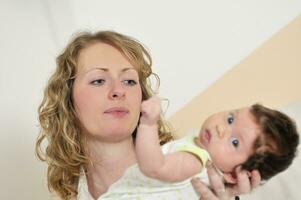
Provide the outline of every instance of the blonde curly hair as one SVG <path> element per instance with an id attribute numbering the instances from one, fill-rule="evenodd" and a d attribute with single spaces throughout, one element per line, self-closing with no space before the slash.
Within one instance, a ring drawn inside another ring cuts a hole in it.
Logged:
<path id="1" fill-rule="evenodd" d="M 144 47 L 136 40 L 130 37 L 111 31 L 100 31 L 95 33 L 87 32 L 83 32 L 77 35 L 57 58 L 57 66 L 56 70 L 50 78 L 44 92 L 44 97 L 38 109 L 39 119 L 41 128 L 36 144 L 36 154 L 39 159 L 48 163 L 48 170 L 47 174 L 48 180 L 48 189 L 52 192 L 56 192 L 61 199 L 69 200 L 76 197 L 81 166 L 85 169 L 87 165 L 93 163 L 87 153 L 86 140 L 83 133 L 81 135 L 81 127 L 72 102 L 72 85 L 77 72 L 77 60 L 81 51 L 93 44 L 100 42 L 111 45 L 122 53 L 138 71 L 143 100 L 147 99 L 154 94 L 148 77 L 153 74 L 159 83 L 159 77 L 153 73 L 151 68 L 152 62 L 150 55 Z M 159 136 L 161 145 L 173 139 L 168 124 L 161 117 L 158 123 L 159 127 Z M 136 130 L 132 134 L 135 139 Z M 44 146 L 42 142 L 47 141 Z"/>

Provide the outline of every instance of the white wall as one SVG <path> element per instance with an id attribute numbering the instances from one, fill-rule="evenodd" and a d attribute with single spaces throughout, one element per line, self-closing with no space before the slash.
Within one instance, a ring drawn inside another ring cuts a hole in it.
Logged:
<path id="1" fill-rule="evenodd" d="M 0 7 L 0 116 L 0 155 L 1 168 L 0 199 L 47 199 L 49 196 L 46 189 L 45 166 L 36 160 L 34 156 L 34 144 L 38 133 L 37 108 L 42 97 L 42 91 L 48 76 L 54 69 L 55 57 L 69 39 L 73 32 L 82 29 L 112 29 L 136 37 L 148 47 L 154 59 L 154 71 L 158 73 L 162 79 L 160 94 L 171 101 L 167 116 L 173 113 L 191 99 L 194 95 L 207 87 L 235 64 L 241 60 L 259 45 L 299 14 L 301 13 L 301 0 L 268 0 L 262 1 L 256 0 L 241 1 L 237 0 L 221 1 L 199 1 L 195 0 L 187 1 L 141 1 L 137 0 L 121 1 L 113 0 L 109 1 L 51 0 L 30 0 L 24 1 L 0 0 Z"/>
<path id="2" fill-rule="evenodd" d="M 45 177 L 44 170 L 41 163 L 37 162 L 34 156 L 34 145 L 38 130 L 37 115 L 37 106 L 41 99 L 41 94 L 42 88 L 54 63 L 54 57 L 57 51 L 45 15 L 45 10 L 40 1 L 36 0 L 29 1 L 0 1 L 0 22 L 1 26 L 0 39 L 0 127 L 0 157 L 1 167 L 0 199 L 45 199 L 47 192 L 45 185 L 46 181 L 41 176 Z"/>

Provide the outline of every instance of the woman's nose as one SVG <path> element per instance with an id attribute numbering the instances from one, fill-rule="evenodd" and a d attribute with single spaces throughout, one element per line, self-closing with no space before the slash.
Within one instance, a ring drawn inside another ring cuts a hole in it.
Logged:
<path id="1" fill-rule="evenodd" d="M 117 100 L 121 99 L 125 97 L 125 91 L 123 87 L 122 83 L 113 83 L 110 90 L 109 94 L 109 98 L 113 100 Z"/>

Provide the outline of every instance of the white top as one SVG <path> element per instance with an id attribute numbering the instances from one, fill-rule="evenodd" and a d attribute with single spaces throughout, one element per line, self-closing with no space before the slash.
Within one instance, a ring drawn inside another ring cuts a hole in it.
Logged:
<path id="1" fill-rule="evenodd" d="M 97 200 L 164 200 L 183 200 L 187 199 L 192 200 L 199 200 L 200 197 L 198 195 L 194 190 L 190 182 L 190 179 L 180 182 L 174 183 L 170 183 L 164 182 L 154 179 L 147 177 L 139 170 L 138 164 L 134 164 L 128 168 L 120 179 L 111 185 L 107 192 L 101 195 Z M 189 135 L 182 138 L 182 139 L 170 142 L 162 146 L 162 150 L 164 154 L 173 152 L 178 151 L 179 147 L 185 146 L 196 145 L 191 143 L 191 139 L 194 134 Z M 88 191 L 87 180 L 83 171 L 79 180 L 77 200 L 95 200 Z M 203 170 L 196 176 L 208 183 L 208 179 L 205 167 Z"/>

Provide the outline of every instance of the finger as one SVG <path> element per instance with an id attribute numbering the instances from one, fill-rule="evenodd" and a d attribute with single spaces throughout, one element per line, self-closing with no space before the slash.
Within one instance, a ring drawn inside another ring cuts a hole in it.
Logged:
<path id="1" fill-rule="evenodd" d="M 225 196 L 225 186 L 222 178 L 215 168 L 211 162 L 212 161 L 208 161 L 206 167 L 207 165 L 207 171 L 209 179 L 210 184 L 213 189 L 219 198 Z"/>
<path id="2" fill-rule="evenodd" d="M 237 186 L 238 190 L 237 193 L 244 194 L 242 193 L 247 193 L 251 191 L 251 185 L 250 180 L 248 174 L 249 173 L 245 170 L 241 170 L 241 167 L 237 167 L 239 168 L 236 168 L 237 179 L 238 181 Z"/>
<path id="3" fill-rule="evenodd" d="M 260 174 L 258 170 L 253 170 L 251 173 L 251 185 L 253 189 L 257 187 L 260 183 L 261 182 L 261 178 Z"/>
<path id="4" fill-rule="evenodd" d="M 191 181 L 191 182 L 193 186 L 195 191 L 200 195 L 202 200 L 218 200 L 218 199 L 212 191 L 203 183 L 199 180 L 195 178 L 194 177 Z"/>

